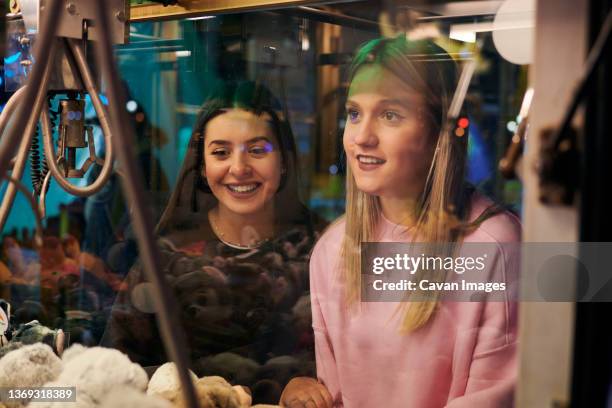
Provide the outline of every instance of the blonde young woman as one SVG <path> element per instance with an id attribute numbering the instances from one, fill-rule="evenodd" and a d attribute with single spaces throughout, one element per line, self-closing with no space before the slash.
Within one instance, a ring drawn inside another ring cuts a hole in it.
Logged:
<path id="1" fill-rule="evenodd" d="M 311 294 L 318 380 L 302 378 L 293 380 L 286 389 L 281 401 L 288 407 L 382 407 L 390 408 L 469 407 L 511 407 L 516 367 L 517 309 L 511 298 L 496 302 L 445 302 L 434 292 L 427 301 L 365 303 L 361 297 L 360 244 L 364 242 L 403 242 L 452 243 L 456 247 L 469 242 L 497 245 L 496 266 L 510 278 L 517 272 L 517 253 L 499 244 L 520 241 L 520 226 L 514 215 L 494 209 L 492 203 L 466 187 L 464 181 L 467 139 L 445 131 L 446 112 L 457 81 L 456 65 L 442 49 L 429 41 L 413 42 L 400 38 L 372 40 L 358 51 L 350 70 L 350 86 L 346 105 L 347 119 L 343 140 L 348 164 L 346 214 L 326 231 L 315 247 L 310 264 Z"/>

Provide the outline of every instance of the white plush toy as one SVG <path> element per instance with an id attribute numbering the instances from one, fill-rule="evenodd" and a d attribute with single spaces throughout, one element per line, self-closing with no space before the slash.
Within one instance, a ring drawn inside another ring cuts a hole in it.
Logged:
<path id="1" fill-rule="evenodd" d="M 147 391 L 147 395 L 158 395 L 168 391 L 174 392 L 179 390 L 181 387 L 175 363 L 170 362 L 164 364 L 157 369 L 149 381 Z M 198 377 L 190 370 L 189 373 L 191 378 L 194 383 L 198 381 Z"/>
<path id="2" fill-rule="evenodd" d="M 40 343 L 24 346 L 5 355 L 0 361 L 0 387 L 12 388 L 19 387 L 39 387 L 48 382 L 56 379 L 60 374 L 63 366 L 62 362 L 48 345 Z M 7 408 L 21 407 L 25 406 L 19 402 L 5 402 Z"/>
<path id="3" fill-rule="evenodd" d="M 76 402 L 70 404 L 70 408 L 98 408 L 111 391 L 122 385 L 143 393 L 147 386 L 148 378 L 143 368 L 137 364 L 132 363 L 126 355 L 114 349 L 98 347 L 88 348 L 78 345 L 73 345 L 63 355 L 64 369 L 55 381 L 45 384 L 48 387 L 76 387 Z M 50 403 L 41 403 L 31 404 L 32 408 L 53 408 L 66 406 L 66 403 Z"/>

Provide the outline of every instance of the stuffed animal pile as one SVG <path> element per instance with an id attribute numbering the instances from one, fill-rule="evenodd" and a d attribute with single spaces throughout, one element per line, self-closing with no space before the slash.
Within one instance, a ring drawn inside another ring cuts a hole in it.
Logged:
<path id="1" fill-rule="evenodd" d="M 69 403 L 72 408 L 114 408 L 120 406 L 124 408 L 184 408 L 188 406 L 185 400 L 174 363 L 166 363 L 157 369 L 150 380 L 142 367 L 130 361 L 126 355 L 114 349 L 98 347 L 87 348 L 77 344 L 72 346 L 65 351 L 60 359 L 48 344 L 37 343 L 20 347 L 7 352 L 0 360 L 0 387 L 14 388 L 19 387 L 76 387 L 76 402 Z M 251 405 L 251 395 L 241 386 L 231 386 L 223 377 L 213 376 L 198 378 L 192 371 L 190 373 L 201 408 L 258 408 L 275 407 L 270 405 Z M 66 406 L 66 402 L 38 402 L 29 404 L 25 401 L 3 402 L 0 408 L 55 408 Z"/>

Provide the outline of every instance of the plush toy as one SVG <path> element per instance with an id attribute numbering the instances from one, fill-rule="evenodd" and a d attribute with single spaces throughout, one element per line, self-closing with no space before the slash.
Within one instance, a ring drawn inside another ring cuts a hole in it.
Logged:
<path id="1" fill-rule="evenodd" d="M 242 386 L 231 386 L 226 380 L 221 377 L 206 377 L 199 379 L 193 372 L 189 371 L 190 375 L 195 386 L 202 388 L 199 392 L 201 403 L 204 407 L 215 407 L 218 405 L 208 405 L 215 404 L 215 398 L 223 400 L 224 395 L 231 395 L 230 387 L 234 391 L 239 407 L 251 407 L 251 397 Z M 175 402 L 179 400 L 179 394 L 181 394 L 182 390 L 175 364 L 171 362 L 159 367 L 148 382 L 147 395 L 152 395 L 163 396 L 168 399 Z"/>
<path id="2" fill-rule="evenodd" d="M 16 350 L 24 346 L 25 344 L 18 342 L 12 341 L 14 342 L 8 342 L 5 346 L 1 347 L 0 348 L 0 359 L 10 352 L 14 350 Z"/>
<path id="3" fill-rule="evenodd" d="M 170 402 L 157 396 L 147 395 L 130 387 L 125 386 L 121 386 L 112 390 L 107 397 L 105 397 L 100 407 L 101 408 L 152 408 L 173 408 Z"/>
<path id="4" fill-rule="evenodd" d="M 30 344 L 43 343 L 49 345 L 59 357 L 63 352 L 66 340 L 64 332 L 60 329 L 54 330 L 40 324 L 36 319 L 28 323 L 20 325 L 16 331 L 12 335 L 12 342 L 19 342 L 25 344 Z"/>
<path id="5" fill-rule="evenodd" d="M 0 299 L 0 346 L 4 346 L 8 341 L 7 334 L 10 339 L 10 327 L 11 307 L 10 303 L 6 302 L 4 299 Z M 1 280 L 2 278 L 0 274 L 0 289 L 3 283 Z M 2 264 L 0 260 L 0 267 Z"/>
<path id="6" fill-rule="evenodd" d="M 21 387 L 39 387 L 50 381 L 55 380 L 61 373 L 63 364 L 61 360 L 56 356 L 51 348 L 45 344 L 37 343 L 39 344 L 26 345 L 5 355 L 0 361 L 0 387 L 12 388 Z M 13 408 L 25 406 L 20 402 L 5 402 L 7 408 Z"/>
<path id="7" fill-rule="evenodd" d="M 76 402 L 71 404 L 71 408 L 91 408 L 98 407 L 111 391 L 121 386 L 126 386 L 142 392 L 146 389 L 148 378 L 143 368 L 131 362 L 127 356 L 117 350 L 99 347 L 87 348 L 77 344 L 66 350 L 63 356 L 64 369 L 55 381 L 45 384 L 48 387 L 76 387 L 78 391 L 76 397 Z M 36 403 L 32 408 L 48 408 L 65 406 L 65 403 L 52 403 Z"/>
<path id="8" fill-rule="evenodd" d="M 251 404 L 247 401 L 248 405 L 242 405 L 237 391 L 226 381 L 221 377 L 204 377 L 198 380 L 195 384 L 196 395 L 199 402 L 200 408 L 248 408 Z M 161 396 L 171 402 L 174 408 L 187 408 L 188 405 L 180 389 L 175 391 L 167 391 L 161 394 Z"/>
<path id="9" fill-rule="evenodd" d="M 169 362 L 159 367 L 155 372 L 149 381 L 148 387 L 146 391 L 147 395 L 159 395 L 167 391 L 172 392 L 178 391 L 181 387 L 175 363 Z M 198 378 L 190 369 L 189 374 L 195 384 L 198 380 Z"/>
<path id="10" fill-rule="evenodd" d="M 231 387 L 236 391 L 239 401 L 241 407 L 251 407 L 252 401 L 252 397 L 245 387 L 238 385 Z"/>

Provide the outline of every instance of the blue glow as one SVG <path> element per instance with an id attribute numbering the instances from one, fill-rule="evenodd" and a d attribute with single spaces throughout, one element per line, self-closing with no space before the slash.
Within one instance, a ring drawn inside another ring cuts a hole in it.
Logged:
<path id="1" fill-rule="evenodd" d="M 126 104 L 126 110 L 127 108 L 128 112 L 133 113 L 138 109 L 138 103 L 132 100 L 129 100 Z"/>
<path id="2" fill-rule="evenodd" d="M 333 175 L 336 175 L 338 172 L 338 166 L 334 164 L 332 164 L 329 168 L 329 173 Z"/>
<path id="3" fill-rule="evenodd" d="M 80 120 L 82 117 L 81 112 L 77 111 L 69 111 L 67 115 L 68 119 L 71 120 Z"/>
<path id="4" fill-rule="evenodd" d="M 5 75 L 7 78 L 11 78 L 14 77 L 14 71 L 10 69 L 6 68 L 5 69 Z"/>
<path id="5" fill-rule="evenodd" d="M 108 100 L 106 96 L 102 94 L 99 94 L 99 97 L 103 105 L 108 105 Z M 89 94 L 87 94 L 85 98 L 87 104 L 90 104 L 91 102 L 91 98 Z"/>
<path id="6" fill-rule="evenodd" d="M 176 163 L 182 163 L 187 152 L 188 144 L 191 137 L 191 127 L 186 126 L 181 128 L 178 132 L 178 138 L 177 159 Z"/>
<path id="7" fill-rule="evenodd" d="M 470 117 L 468 150 L 468 179 L 471 183 L 476 184 L 482 183 L 491 177 L 493 163 L 491 155 L 480 130 L 473 120 Z"/>
<path id="8" fill-rule="evenodd" d="M 308 140 L 300 140 L 298 143 L 298 150 L 301 154 L 302 153 L 306 154 L 310 152 L 310 144 Z"/>
<path id="9" fill-rule="evenodd" d="M 4 58 L 4 63 L 7 64 L 12 64 L 18 61 L 21 56 L 21 52 L 17 52 L 17 53 L 10 56 Z"/>

